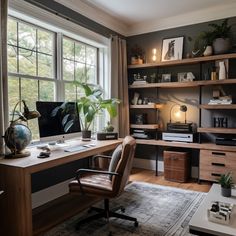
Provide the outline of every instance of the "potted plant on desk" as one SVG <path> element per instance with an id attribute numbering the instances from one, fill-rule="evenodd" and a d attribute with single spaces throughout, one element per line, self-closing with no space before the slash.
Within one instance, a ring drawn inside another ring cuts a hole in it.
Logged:
<path id="1" fill-rule="evenodd" d="M 119 99 L 114 98 L 106 99 L 103 98 L 103 90 L 99 85 L 93 84 L 84 83 L 76 81 L 74 83 L 76 87 L 76 91 L 80 93 L 76 101 L 77 105 L 77 111 L 81 126 L 82 134 L 82 140 L 86 141 L 91 139 L 91 125 L 95 118 L 97 114 L 104 110 L 108 112 L 111 118 L 115 117 L 117 114 L 117 106 L 120 102 Z M 65 133 L 73 124 L 74 120 L 73 120 L 68 116 L 63 119 L 64 127 L 66 127 Z M 58 108 L 65 109 L 65 102 Z M 81 87 L 82 91 L 78 89 Z M 57 113 L 58 107 L 56 111 Z"/>
<path id="2" fill-rule="evenodd" d="M 221 175 L 219 181 L 220 186 L 221 184 L 221 192 L 222 196 L 226 197 L 230 197 L 231 195 L 231 189 L 233 185 L 233 183 L 232 176 L 230 172 L 229 172 L 225 174 L 223 174 Z"/>

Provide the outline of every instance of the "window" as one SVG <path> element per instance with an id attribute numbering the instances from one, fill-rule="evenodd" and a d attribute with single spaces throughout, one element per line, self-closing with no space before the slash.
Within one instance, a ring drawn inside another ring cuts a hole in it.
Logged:
<path id="1" fill-rule="evenodd" d="M 97 48 L 88 45 L 75 40 L 71 39 L 67 37 L 63 37 L 63 80 L 65 84 L 65 101 L 73 101 L 76 99 L 75 94 L 75 87 L 73 86 L 73 82 L 76 81 L 91 83 L 97 83 Z"/>
<path id="2" fill-rule="evenodd" d="M 14 18 L 9 17 L 8 22 L 8 67 L 9 75 L 8 79 L 9 93 L 9 109 L 11 112 L 18 101 L 23 99 L 27 101 L 27 105 L 31 108 L 35 108 L 35 101 L 40 100 L 46 101 L 55 100 L 55 35 L 54 33 L 27 23 L 18 20 Z M 33 135 L 33 139 L 39 139 L 37 120 L 33 120 L 28 122 Z"/>
<path id="3" fill-rule="evenodd" d="M 44 101 L 54 101 L 56 100 L 75 101 L 77 95 L 73 81 L 79 81 L 93 83 L 98 83 L 98 48 L 68 37 L 59 32 L 56 33 L 13 17 L 8 17 L 8 68 L 9 74 L 8 78 L 9 96 L 9 111 L 12 111 L 16 103 L 20 100 L 24 99 L 30 108 L 35 109 L 35 103 L 37 100 Z M 39 138 L 37 119 L 29 120 L 28 124 L 32 132 L 32 136 L 35 141 Z M 94 129 L 98 126 L 95 123 Z"/>

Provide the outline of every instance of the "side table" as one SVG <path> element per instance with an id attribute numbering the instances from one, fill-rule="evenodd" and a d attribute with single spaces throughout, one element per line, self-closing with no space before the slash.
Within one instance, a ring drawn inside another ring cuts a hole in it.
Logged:
<path id="1" fill-rule="evenodd" d="M 213 184 L 209 192 L 195 213 L 190 221 L 189 226 L 189 232 L 193 234 L 204 236 L 236 236 L 236 189 L 232 189 L 232 196 L 228 198 L 229 197 L 225 197 L 221 196 L 221 188 L 219 184 Z M 207 215 L 207 210 L 211 205 L 213 201 L 218 201 L 226 203 L 231 203 L 235 204 L 235 206 L 231 215 L 232 216 L 230 225 L 225 225 L 217 223 L 211 222 L 208 220 Z"/>

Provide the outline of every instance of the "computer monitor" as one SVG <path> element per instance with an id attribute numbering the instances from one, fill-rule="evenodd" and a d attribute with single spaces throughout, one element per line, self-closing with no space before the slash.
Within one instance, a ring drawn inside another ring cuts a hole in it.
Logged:
<path id="1" fill-rule="evenodd" d="M 55 109 L 63 104 L 63 102 L 51 102 L 37 101 L 36 103 L 36 107 L 37 111 L 39 111 L 41 115 L 42 116 L 38 118 L 39 132 L 40 136 L 40 141 L 57 141 L 61 142 L 67 139 L 73 138 L 81 136 L 80 134 L 81 130 L 79 118 L 76 111 L 77 107 L 77 103 L 71 102 L 67 103 L 68 109 L 61 109 L 55 114 L 52 113 Z M 64 130 L 63 119 L 66 115 L 69 115 L 69 120 L 73 118 L 74 120 L 73 124 L 69 130 L 67 132 Z"/>

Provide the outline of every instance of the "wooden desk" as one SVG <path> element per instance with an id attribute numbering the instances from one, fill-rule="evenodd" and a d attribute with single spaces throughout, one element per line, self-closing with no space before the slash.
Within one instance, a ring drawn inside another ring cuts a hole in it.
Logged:
<path id="1" fill-rule="evenodd" d="M 0 188 L 5 193 L 1 195 L 0 208 L 0 235 L 15 236 L 31 236 L 39 233 L 40 221 L 45 217 L 52 214 L 46 206 L 41 208 L 43 211 L 36 209 L 35 213 L 32 210 L 31 187 L 31 174 L 57 166 L 71 162 L 107 151 L 113 150 L 122 140 L 112 140 L 108 141 L 96 141 L 96 146 L 76 153 L 76 152 L 71 153 L 58 150 L 52 151 L 50 158 L 41 159 L 37 158 L 38 155 L 41 150 L 34 148 L 30 148 L 31 156 L 17 159 L 0 159 Z M 60 221 L 62 221 L 62 217 L 67 218 L 76 213 L 74 206 L 70 202 L 71 208 L 71 212 L 66 212 L 64 216 L 59 215 L 59 213 L 54 213 L 54 217 L 60 216 Z M 59 209 L 61 207 L 65 209 L 61 201 L 55 201 Z M 83 142 L 76 140 L 78 141 L 74 141 L 73 145 L 80 144 Z M 43 225 L 45 229 L 50 226 L 50 222 L 46 222 L 47 226 Z M 80 203 L 77 198 L 78 205 Z M 53 203 L 48 205 L 52 206 Z M 71 197 L 67 197 L 67 199 Z"/>
<path id="2" fill-rule="evenodd" d="M 190 233 L 198 235 L 219 236 L 235 236 L 236 234 L 236 209 L 234 208 L 230 225 L 225 225 L 208 221 L 207 214 L 207 209 L 211 207 L 212 201 L 217 201 L 236 204 L 236 192 L 235 188 L 232 192 L 232 197 L 225 197 L 221 196 L 221 192 L 220 185 L 218 184 L 213 184 L 209 192 L 195 213 L 191 219 L 189 225 L 189 229 Z"/>

